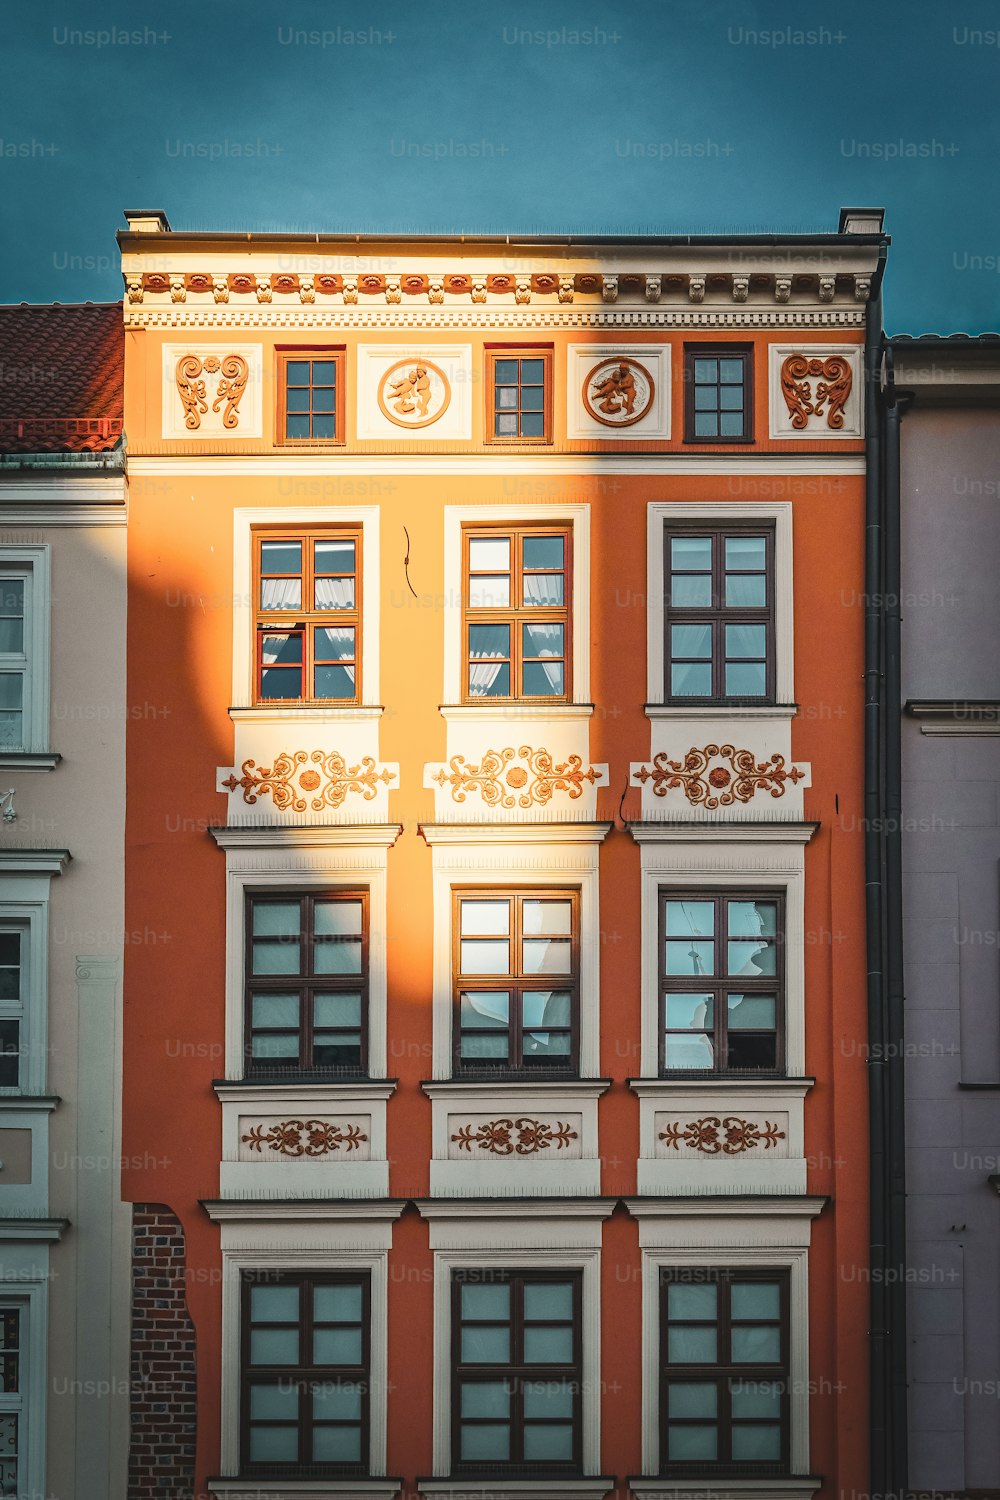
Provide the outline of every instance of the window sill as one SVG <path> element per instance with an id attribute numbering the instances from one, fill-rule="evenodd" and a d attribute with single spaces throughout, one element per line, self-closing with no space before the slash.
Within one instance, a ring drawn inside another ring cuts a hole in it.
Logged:
<path id="1" fill-rule="evenodd" d="M 0 1096 L 0 1112 L 31 1112 L 48 1113 L 54 1111 L 61 1102 L 60 1096 L 53 1096 L 12 1092 L 2 1092 Z"/>
<path id="2" fill-rule="evenodd" d="M 760 1091 L 775 1095 L 788 1094 L 802 1098 L 815 1084 L 815 1078 L 805 1076 L 728 1074 L 721 1072 L 707 1076 L 703 1073 L 684 1076 L 636 1078 L 627 1079 L 627 1086 L 639 1096 L 669 1096 L 689 1093 L 693 1090 L 709 1092 Z"/>
<path id="3" fill-rule="evenodd" d="M 513 1077 L 509 1075 L 501 1077 L 454 1078 L 443 1080 L 423 1080 L 420 1085 L 423 1092 L 432 1099 L 436 1097 L 477 1096 L 511 1091 L 521 1093 L 561 1093 L 599 1098 L 613 1084 L 610 1078 L 582 1078 L 551 1074 L 546 1077 L 536 1078 Z"/>
<path id="4" fill-rule="evenodd" d="M 749 704 L 741 705 L 705 703 L 688 705 L 657 703 L 645 704 L 645 714 L 650 720 L 701 721 L 706 719 L 743 720 L 793 719 L 799 711 L 797 704 Z"/>
<path id="5" fill-rule="evenodd" d="M 584 720 L 593 716 L 595 705 L 588 703 L 575 703 L 557 702 L 547 703 L 502 700 L 492 704 L 444 704 L 439 706 L 439 711 L 445 720 L 486 720 L 507 719 L 511 720 L 544 719 Z"/>
<path id="6" fill-rule="evenodd" d="M 42 752 L 7 749 L 0 751 L 0 770 L 28 772 L 45 772 L 53 770 L 62 760 L 61 754 L 54 752 Z"/>
<path id="7" fill-rule="evenodd" d="M 466 1475 L 417 1478 L 416 1487 L 425 1500 L 507 1500 L 547 1500 L 556 1496 L 564 1496 L 573 1500 L 599 1500 L 616 1486 L 614 1476 L 575 1477 L 538 1475 L 531 1478 L 508 1476 L 495 1472 L 489 1475 Z"/>
<path id="8" fill-rule="evenodd" d="M 784 1476 L 710 1475 L 700 1474 L 696 1476 L 689 1473 L 687 1477 L 681 1474 L 666 1476 L 628 1476 L 627 1486 L 637 1500 L 728 1500 L 732 1496 L 754 1496 L 763 1500 L 808 1500 L 823 1484 L 822 1478 L 815 1476 Z"/>
<path id="9" fill-rule="evenodd" d="M 308 1496 L 315 1500 L 354 1500 L 390 1500 L 400 1491 L 402 1479 L 375 1477 L 344 1477 L 272 1478 L 253 1476 L 234 1476 L 230 1477 L 214 1477 L 207 1480 L 207 1489 L 210 1494 L 230 1500 L 281 1500 L 293 1496 Z"/>
<path id="10" fill-rule="evenodd" d="M 248 706 L 229 706 L 228 713 L 233 722 L 275 723 L 291 721 L 337 722 L 341 723 L 362 722 L 379 719 L 385 713 L 382 705 L 347 705 L 339 707 L 332 703 L 328 706 L 307 705 L 269 706 L 260 705 Z"/>
<path id="11" fill-rule="evenodd" d="M 227 1080 L 218 1079 L 213 1081 L 213 1087 L 218 1098 L 238 1102 L 284 1101 L 290 1097 L 318 1100 L 327 1099 L 337 1100 L 348 1099 L 375 1102 L 388 1100 L 396 1089 L 398 1080 L 361 1077 L 353 1080 L 345 1078 L 319 1080 L 298 1075 L 286 1078 Z"/>

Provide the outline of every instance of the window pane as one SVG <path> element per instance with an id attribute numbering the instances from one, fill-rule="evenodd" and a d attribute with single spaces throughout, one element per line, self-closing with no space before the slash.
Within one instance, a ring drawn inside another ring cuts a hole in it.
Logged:
<path id="1" fill-rule="evenodd" d="M 717 1359 L 717 1334 L 715 1328 L 687 1327 L 672 1325 L 668 1328 L 667 1341 L 667 1357 L 669 1362 L 677 1364 L 715 1363 Z"/>
<path id="2" fill-rule="evenodd" d="M 766 691 L 766 665 L 762 662 L 751 664 L 726 664 L 726 682 L 725 691 L 728 696 L 763 696 Z"/>
<path id="3" fill-rule="evenodd" d="M 526 658 L 562 658 L 564 654 L 564 627 L 560 624 L 547 624 L 526 624 L 522 626 L 522 645 L 523 653 Z"/>
<path id="4" fill-rule="evenodd" d="M 719 407 L 724 411 L 737 411 L 742 414 L 744 402 L 744 393 L 742 387 L 738 386 L 722 387 L 719 393 Z"/>
<path id="5" fill-rule="evenodd" d="M 509 572 L 511 564 L 511 545 L 509 537 L 486 538 L 474 538 L 469 538 L 469 562 L 470 572 L 500 574 Z"/>
<path id="6" fill-rule="evenodd" d="M 669 975 L 710 975 L 714 973 L 714 945 L 711 941 L 671 939 L 665 943 L 665 972 Z"/>
<path id="7" fill-rule="evenodd" d="M 301 668 L 296 667 L 291 669 L 281 668 L 265 668 L 261 675 L 261 697 L 268 700 L 285 699 L 297 699 L 301 697 L 301 683 L 302 677 Z"/>
<path id="8" fill-rule="evenodd" d="M 781 1430 L 778 1424 L 756 1424 L 749 1426 L 738 1424 L 732 1428 L 732 1452 L 734 1461 L 779 1461 L 781 1456 Z"/>
<path id="9" fill-rule="evenodd" d="M 250 1420 L 281 1420 L 296 1422 L 298 1413 L 298 1389 L 288 1381 L 263 1384 L 255 1384 L 250 1387 Z"/>
<path id="10" fill-rule="evenodd" d="M 693 1426 L 671 1423 L 668 1426 L 668 1455 L 671 1461 L 711 1461 L 718 1458 L 716 1425 Z"/>
<path id="11" fill-rule="evenodd" d="M 495 420 L 495 434 L 503 436 L 517 434 L 517 413 L 506 414 L 498 413 Z M 501 404 L 510 404 L 515 398 L 516 393 L 502 391 L 498 393 L 501 399 Z M 507 403 L 502 400 L 504 396 L 511 398 Z"/>
<path id="12" fill-rule="evenodd" d="M 19 618 L 0 617 L 0 653 L 22 654 L 24 649 L 23 638 L 23 620 Z"/>
<path id="13" fill-rule="evenodd" d="M 251 1363 L 259 1365 L 294 1365 L 298 1363 L 299 1349 L 299 1335 L 297 1329 L 278 1329 L 256 1328 L 251 1331 Z"/>
<path id="14" fill-rule="evenodd" d="M 747 936 L 775 937 L 777 932 L 777 904 L 772 901 L 730 901 L 727 905 L 727 922 L 730 937 Z"/>
<path id="15" fill-rule="evenodd" d="M 573 1456 L 573 1427 L 569 1424 L 547 1424 L 543 1426 L 528 1425 L 524 1430 L 524 1456 L 526 1461 L 570 1461 Z"/>
<path id="16" fill-rule="evenodd" d="M 743 359 L 723 358 L 719 360 L 719 377 L 722 383 L 735 383 L 744 381 L 744 363 Z"/>
<path id="17" fill-rule="evenodd" d="M 521 419 L 521 435 L 528 437 L 544 436 L 544 417 L 542 413 L 537 414 L 523 413 Z"/>
<path id="18" fill-rule="evenodd" d="M 672 574 L 670 603 L 674 607 L 709 608 L 712 603 L 712 582 L 710 574 Z"/>
<path id="19" fill-rule="evenodd" d="M 355 1463 L 361 1460 L 361 1433 L 360 1424 L 349 1426 L 316 1426 L 313 1431 L 313 1446 L 312 1457 L 315 1462 L 344 1463 Z"/>
<path id="20" fill-rule="evenodd" d="M 257 994 L 252 997 L 252 1023 L 254 1027 L 276 1027 L 297 1028 L 299 1019 L 299 995 L 295 993 L 281 993 L 277 994 Z"/>
<path id="21" fill-rule="evenodd" d="M 483 974 L 506 975 L 510 970 L 509 946 L 507 942 L 501 942 L 482 940 L 462 940 L 461 945 L 461 969 L 464 974 Z"/>
<path id="22" fill-rule="evenodd" d="M 498 358 L 495 362 L 494 370 L 496 385 L 507 384 L 516 384 L 518 379 L 518 369 L 519 363 L 517 359 L 502 359 Z"/>
<path id="23" fill-rule="evenodd" d="M 548 1026 L 570 1026 L 573 1009 L 573 998 L 564 990 L 525 990 L 522 996 L 522 1025 L 525 1031 Z"/>
<path id="24" fill-rule="evenodd" d="M 710 664 L 684 663 L 680 664 L 674 663 L 671 668 L 671 694 L 675 697 L 710 697 L 712 692 L 712 672 Z"/>
<path id="25" fill-rule="evenodd" d="M 508 1459 L 510 1451 L 510 1441 L 509 1426 L 502 1424 L 461 1424 L 461 1456 L 464 1461 L 482 1460 L 487 1461 Z"/>
<path id="26" fill-rule="evenodd" d="M 572 930 L 572 903 L 567 900 L 542 900 L 528 899 L 522 903 L 522 918 L 523 930 L 526 935 L 546 934 L 554 936 L 569 935 Z"/>
<path id="27" fill-rule="evenodd" d="M 714 1044 L 709 1036 L 693 1033 L 689 1035 L 671 1033 L 665 1036 L 665 1069 L 670 1070 L 697 1070 L 712 1069 L 714 1065 Z"/>
<path id="28" fill-rule="evenodd" d="M 317 609 L 327 609 L 331 610 L 350 609 L 355 608 L 355 582 L 353 578 L 340 578 L 318 577 L 315 581 L 315 605 Z"/>
<path id="29" fill-rule="evenodd" d="M 360 1328 L 318 1328 L 314 1331 L 313 1342 L 313 1358 L 317 1365 L 359 1366 L 362 1361 L 362 1334 Z"/>
<path id="30" fill-rule="evenodd" d="M 569 974 L 572 969 L 572 944 L 569 940 L 533 939 L 525 939 L 523 943 L 523 970 L 525 974 Z"/>
<path id="31" fill-rule="evenodd" d="M 349 1381 L 334 1381 L 328 1380 L 312 1388 L 313 1414 L 315 1419 L 351 1421 L 360 1420 L 362 1415 L 363 1385 Z"/>
<path id="32" fill-rule="evenodd" d="M 469 578 L 469 608 L 507 608 L 510 603 L 510 578 L 506 575 L 477 575 Z"/>
<path id="33" fill-rule="evenodd" d="M 509 1044 L 506 1035 L 477 1035 L 473 1033 L 462 1037 L 460 1048 L 460 1054 L 463 1060 L 473 1061 L 506 1062 L 509 1058 Z"/>
<path id="34" fill-rule="evenodd" d="M 730 1385 L 732 1414 L 735 1419 L 772 1418 L 776 1419 L 780 1417 L 781 1401 L 781 1386 L 774 1382 L 752 1382 L 732 1381 Z"/>
<path id="35" fill-rule="evenodd" d="M 0 618 L 14 618 L 24 616 L 24 598 L 25 584 L 23 579 L 6 578 L 0 580 Z"/>
<path id="36" fill-rule="evenodd" d="M 712 541 L 711 537 L 676 536 L 671 538 L 671 569 L 676 572 L 710 572 L 712 567 Z"/>
<path id="37" fill-rule="evenodd" d="M 666 1027 L 671 1028 L 690 1028 L 700 1030 L 711 1028 L 714 1023 L 714 1010 L 713 997 L 708 994 L 667 994 L 666 998 Z"/>
<path id="38" fill-rule="evenodd" d="M 523 1295 L 523 1308 L 525 1320 L 529 1322 L 548 1321 L 552 1322 L 573 1321 L 573 1283 L 530 1283 L 525 1285 Z"/>
<path id="39" fill-rule="evenodd" d="M 711 438 L 717 436 L 719 432 L 719 418 L 713 413 L 695 412 L 694 425 L 695 436 Z"/>
<path id="40" fill-rule="evenodd" d="M 762 658 L 766 656 L 766 627 L 762 625 L 727 625 L 725 629 L 726 639 L 726 658 Z"/>
<path id="41" fill-rule="evenodd" d="M 560 536 L 525 536 L 523 542 L 523 566 L 527 569 L 550 569 L 561 570 L 564 566 L 564 538 Z"/>
<path id="42" fill-rule="evenodd" d="M 766 565 L 766 539 L 762 536 L 740 536 L 725 537 L 725 566 L 727 570 L 764 572 Z"/>
<path id="43" fill-rule="evenodd" d="M 528 358 L 520 360 L 520 379 L 522 384 L 526 385 L 542 383 L 544 376 L 544 361 L 536 358 Z"/>
<path id="44" fill-rule="evenodd" d="M 461 997 L 461 1028 L 495 1028 L 508 1025 L 509 1016 L 509 993 L 500 991 L 464 991 Z"/>
<path id="45" fill-rule="evenodd" d="M 315 670 L 315 698 L 327 700 L 352 700 L 355 695 L 355 666 L 318 665 Z"/>
<path id="46" fill-rule="evenodd" d="M 332 388 L 320 389 L 314 388 L 312 392 L 312 408 L 315 413 L 335 413 L 335 393 Z M 315 424 L 313 433 L 320 435 Z"/>
<path id="47" fill-rule="evenodd" d="M 750 977 L 774 976 L 776 971 L 776 947 L 773 943 L 769 944 L 752 940 L 746 941 L 728 942 L 727 972 L 731 975 Z"/>
<path id="48" fill-rule="evenodd" d="M 465 1325 L 461 1331 L 461 1358 L 463 1363 L 484 1363 L 495 1364 L 510 1362 L 510 1337 L 508 1327 L 494 1328 L 485 1325 L 479 1327 Z"/>
<path id="49" fill-rule="evenodd" d="M 573 1328 L 534 1326 L 529 1326 L 524 1329 L 524 1357 L 526 1363 L 551 1364 L 571 1364 L 573 1360 Z"/>
<path id="50" fill-rule="evenodd" d="M 695 901 L 668 899 L 666 903 L 666 931 L 669 936 L 711 937 L 714 932 L 714 903 L 707 901 Z"/>
<path id="51" fill-rule="evenodd" d="M 344 1284 L 342 1285 L 320 1285 L 315 1287 L 313 1295 L 314 1317 L 317 1322 L 360 1322 L 363 1310 L 363 1294 L 361 1286 L 357 1284 Z"/>
<path id="52" fill-rule="evenodd" d="M 523 675 L 523 690 L 526 697 L 544 697 L 561 696 L 564 692 L 564 667 L 562 662 L 529 662 L 524 664 Z"/>
<path id="53" fill-rule="evenodd" d="M 575 1389 L 568 1381 L 526 1382 L 523 1387 L 524 1414 L 527 1418 L 542 1419 L 557 1419 L 563 1417 L 572 1417 Z"/>
<path id="54" fill-rule="evenodd" d="M 265 1427 L 251 1426 L 249 1447 L 251 1460 L 256 1463 L 273 1462 L 296 1462 L 298 1455 L 298 1432 L 296 1426 Z"/>
<path id="55" fill-rule="evenodd" d="M 284 1034 L 275 1032 L 253 1037 L 251 1055 L 254 1060 L 263 1063 L 293 1062 L 298 1059 L 299 1049 L 299 1037 L 297 1032 Z"/>
<path id="56" fill-rule="evenodd" d="M 289 413 L 307 413 L 309 409 L 309 403 L 310 393 L 307 387 L 288 391 L 287 395 L 286 408 Z"/>
<path id="57" fill-rule="evenodd" d="M 353 627 L 319 627 L 314 630 L 314 648 L 317 661 L 325 662 L 334 661 L 353 660 L 355 655 L 355 631 Z"/>
<path id="58" fill-rule="evenodd" d="M 741 437 L 744 432 L 744 418 L 742 414 L 723 412 L 720 419 L 720 435 L 727 437 Z"/>
<path id="59" fill-rule="evenodd" d="M 361 1015 L 361 994 L 356 992 L 338 992 L 334 993 L 319 993 L 314 995 L 314 1025 L 318 1028 L 355 1028 L 360 1025 Z"/>
<path id="60" fill-rule="evenodd" d="M 253 924 L 253 935 L 258 936 L 293 936 L 298 937 L 300 930 L 300 907 L 298 902 L 276 902 L 254 901 L 252 906 Z"/>
<path id="61" fill-rule="evenodd" d="M 286 381 L 289 386 L 308 386 L 310 379 L 310 370 L 311 362 L 306 360 L 288 360 L 286 364 Z"/>
<path id="62" fill-rule="evenodd" d="M 362 934 L 363 902 L 354 900 L 334 900 L 330 901 L 316 901 L 314 909 L 314 929 L 317 934 L 334 935 L 358 935 Z"/>
<path id="63" fill-rule="evenodd" d="M 461 1288 L 461 1316 L 464 1321 L 504 1321 L 510 1317 L 510 1287 L 505 1283 L 492 1283 L 485 1281 L 481 1283 L 463 1284 Z M 483 1275 L 489 1277 L 489 1271 L 484 1271 Z"/>
<path id="64" fill-rule="evenodd" d="M 269 940 L 254 940 L 252 947 L 252 972 L 257 975 L 284 974 L 299 974 L 301 966 L 299 942 L 286 939 Z"/>
<path id="65" fill-rule="evenodd" d="M 564 579 L 561 573 L 540 573 L 523 575 L 523 602 L 525 606 L 555 608 L 562 607 L 564 600 Z"/>
<path id="66" fill-rule="evenodd" d="M 781 1358 L 781 1348 L 780 1331 L 777 1327 L 734 1326 L 732 1330 L 732 1363 L 779 1363 Z"/>
<path id="67" fill-rule="evenodd" d="M 683 1382 L 671 1382 L 668 1386 L 668 1415 L 672 1418 L 712 1418 L 717 1415 L 718 1401 L 718 1393 L 716 1384 Z"/>
<path id="68" fill-rule="evenodd" d="M 462 1417 L 493 1418 L 505 1418 L 509 1416 L 510 1406 L 510 1390 L 505 1381 L 485 1381 L 481 1382 L 463 1381 L 461 1387 L 460 1409 Z"/>
<path id="69" fill-rule="evenodd" d="M 773 1029 L 776 1024 L 776 997 L 753 994 L 729 994 L 728 999 L 728 1024 L 730 1029 Z"/>
<path id="70" fill-rule="evenodd" d="M 710 625 L 698 625 L 675 625 L 671 627 L 671 653 L 674 658 L 712 658 L 712 630 Z"/>
<path id="71" fill-rule="evenodd" d="M 766 608 L 766 580 L 764 575 L 731 575 L 726 576 L 725 585 L 725 602 L 727 607 L 758 608 Z"/>
<path id="72" fill-rule="evenodd" d="M 508 901 L 470 900 L 463 899 L 460 903 L 461 932 L 463 936 L 505 936 L 509 933 L 510 917 L 510 905 Z"/>
<path id="73" fill-rule="evenodd" d="M 715 358 L 705 357 L 700 357 L 693 360 L 695 382 L 713 382 L 718 380 L 719 361 Z"/>
<path id="74" fill-rule="evenodd" d="M 774 1070 L 777 1066 L 777 1038 L 774 1032 L 764 1034 L 745 1031 L 731 1031 L 728 1042 L 728 1067 L 735 1070 Z"/>
<path id="75" fill-rule="evenodd" d="M 544 392 L 542 387 L 522 387 L 520 404 L 522 411 L 542 412 L 544 408 Z"/>
<path id="76" fill-rule="evenodd" d="M 318 941 L 314 946 L 314 972 L 318 974 L 360 974 L 362 966 L 362 945 L 360 940 L 344 939 L 329 941 Z"/>
<path id="77" fill-rule="evenodd" d="M 278 1286 L 254 1285 L 251 1290 L 250 1310 L 252 1323 L 297 1322 L 299 1314 L 299 1290 L 297 1286 Z"/>
<path id="78" fill-rule="evenodd" d="M 717 1317 L 718 1295 L 718 1288 L 713 1282 L 703 1284 L 668 1284 L 667 1299 L 667 1316 L 672 1321 L 694 1321 L 713 1320 Z"/>
<path id="79" fill-rule="evenodd" d="M 335 539 L 317 540 L 314 544 L 314 553 L 315 571 L 319 574 L 354 574 L 356 563 L 356 544 L 353 538 Z"/>
<path id="80" fill-rule="evenodd" d="M 755 1282 L 733 1284 L 731 1291 L 731 1315 L 734 1320 L 758 1319 L 778 1321 L 780 1317 L 780 1287 L 777 1283 Z"/>
<path id="81" fill-rule="evenodd" d="M 509 658 L 510 650 L 510 626 L 505 624 L 491 624 L 487 625 L 470 625 L 469 630 L 469 654 L 475 661 L 486 661 Z"/>
<path id="82" fill-rule="evenodd" d="M 286 574 L 300 574 L 302 566 L 302 544 L 298 541 L 263 541 L 261 545 L 261 571 L 263 575 Z"/>

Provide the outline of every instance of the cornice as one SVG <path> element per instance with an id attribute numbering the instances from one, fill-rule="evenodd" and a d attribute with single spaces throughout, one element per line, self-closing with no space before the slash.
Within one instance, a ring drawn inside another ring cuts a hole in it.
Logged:
<path id="1" fill-rule="evenodd" d="M 790 1195 L 760 1196 L 731 1194 L 710 1196 L 704 1195 L 687 1197 L 627 1197 L 621 1200 L 628 1211 L 635 1218 L 709 1217 L 731 1219 L 738 1218 L 741 1210 L 756 1217 L 800 1218 L 815 1218 L 821 1213 L 829 1200 L 826 1196 Z"/>
<path id="2" fill-rule="evenodd" d="M 776 843 L 807 844 L 821 825 L 817 822 L 779 821 L 753 822 L 719 818 L 715 821 L 654 821 L 638 820 L 627 824 L 628 831 L 637 843 L 709 843 L 735 841 L 750 843 Z"/>
<path id="3" fill-rule="evenodd" d="M 482 822 L 473 823 L 426 823 L 418 825 L 418 831 L 428 845 L 465 845 L 486 843 L 509 844 L 540 844 L 548 846 L 567 843 L 601 843 L 614 825 L 608 822 L 502 822 Z"/>
<path id="4" fill-rule="evenodd" d="M 221 849 L 258 849 L 376 845 L 388 848 L 394 844 L 403 830 L 400 824 L 374 824 L 326 824 L 230 826 L 209 828 L 208 832 Z"/>
<path id="5" fill-rule="evenodd" d="M 335 1223 L 356 1220 L 395 1221 L 406 1207 L 406 1199 L 367 1199 L 359 1198 L 319 1199 L 285 1199 L 277 1197 L 238 1200 L 200 1200 L 201 1206 L 213 1222 L 252 1222 L 280 1220 L 285 1223 L 328 1221 Z"/>
<path id="6" fill-rule="evenodd" d="M 209 450 L 198 454 L 164 452 L 130 457 L 130 471 L 133 478 L 163 475 L 236 477 L 271 476 L 304 478 L 369 476 L 386 480 L 396 475 L 459 476 L 571 476 L 582 485 L 597 482 L 594 476 L 738 476 L 748 482 L 785 481 L 794 476 L 862 476 L 865 472 L 865 453 L 823 451 L 807 454 L 768 450 L 732 455 L 718 453 L 611 453 L 586 451 L 548 454 L 366 453 L 331 456 L 316 454 L 236 454 Z"/>
<path id="7" fill-rule="evenodd" d="M 434 1220 L 438 1219 L 459 1220 L 491 1218 L 506 1219 L 606 1219 L 611 1215 L 620 1200 L 616 1198 L 556 1198 L 538 1195 L 530 1197 L 522 1196 L 515 1199 L 488 1198 L 428 1199 L 412 1200 L 423 1219 Z"/>
<path id="8" fill-rule="evenodd" d="M 72 857 L 67 849 L 49 849 L 2 847 L 0 851 L 0 872 L 9 873 L 25 873 L 55 875 L 61 874 Z"/>

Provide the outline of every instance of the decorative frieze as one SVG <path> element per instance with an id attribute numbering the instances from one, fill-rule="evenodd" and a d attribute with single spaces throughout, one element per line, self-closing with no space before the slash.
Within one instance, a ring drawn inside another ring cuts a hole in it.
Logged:
<path id="1" fill-rule="evenodd" d="M 858 439 L 863 436 L 863 386 L 861 364 L 862 349 L 859 344 L 772 344 L 769 348 L 769 437 L 811 440 Z"/>
<path id="2" fill-rule="evenodd" d="M 249 372 L 247 361 L 241 355 L 229 354 L 220 359 L 218 355 L 206 355 L 203 359 L 196 355 L 182 356 L 177 362 L 175 380 L 184 415 L 185 426 L 192 431 L 201 427 L 201 416 L 208 412 L 205 377 L 218 375 L 212 411 L 217 413 L 222 407 L 222 426 L 231 430 L 238 426 L 240 401 L 246 388 Z"/>
<path id="3" fill-rule="evenodd" d="M 266 1120 L 252 1124 L 246 1133 L 241 1134 L 241 1142 L 250 1152 L 279 1154 L 287 1157 L 316 1159 L 342 1151 L 348 1153 L 359 1151 L 368 1144 L 369 1137 L 357 1121 L 344 1121 L 325 1119 L 289 1119 L 276 1121 Z"/>
<path id="4" fill-rule="evenodd" d="M 801 431 L 807 427 L 810 416 L 825 417 L 827 428 L 838 430 L 844 426 L 843 410 L 852 391 L 852 370 L 847 360 L 840 356 L 816 358 L 798 354 L 787 357 L 782 363 L 780 377 L 782 391 L 794 428 Z"/>
<path id="5" fill-rule="evenodd" d="M 194 340 L 188 345 L 168 344 L 162 345 L 162 437 L 213 440 L 220 438 L 259 438 L 262 434 L 262 370 L 263 354 L 261 345 L 204 344 Z"/>
<path id="6" fill-rule="evenodd" d="M 786 765 L 785 756 L 777 752 L 760 760 L 751 750 L 738 748 L 732 744 L 709 743 L 703 747 L 691 747 L 681 759 L 672 759 L 665 751 L 654 754 L 651 764 L 633 765 L 631 779 L 645 788 L 648 784 L 654 796 L 664 798 L 670 790 L 681 790 L 689 803 L 710 811 L 748 803 L 760 792 L 775 798 L 784 797 L 788 782 L 793 785 L 806 778 L 806 770 L 794 765 Z"/>
<path id="7" fill-rule="evenodd" d="M 677 1152 L 682 1146 L 707 1155 L 738 1155 L 760 1146 L 766 1151 L 775 1147 L 787 1137 L 777 1122 L 745 1118 L 734 1115 L 707 1115 L 685 1121 L 676 1120 L 668 1123 L 658 1133 L 658 1139 Z"/>
<path id="8" fill-rule="evenodd" d="M 564 793 L 572 800 L 578 800 L 588 788 L 607 784 L 607 768 L 603 766 L 585 766 L 581 756 L 573 753 L 558 762 L 546 748 L 523 745 L 516 750 L 512 747 L 485 751 L 475 764 L 459 753 L 452 756 L 446 765 L 427 766 L 430 784 L 450 789 L 453 802 L 464 803 L 471 794 L 479 797 L 487 808 L 528 809 L 547 806 L 556 793 Z"/>
<path id="9" fill-rule="evenodd" d="M 276 811 L 301 813 L 340 809 L 349 795 L 359 796 L 366 801 L 373 801 L 383 786 L 387 787 L 397 778 L 395 769 L 386 765 L 379 766 L 372 756 L 363 756 L 357 764 L 349 765 L 341 753 L 333 751 L 299 749 L 278 754 L 269 766 L 258 766 L 254 759 L 243 760 L 239 777 L 233 770 L 221 783 L 221 788 L 231 793 L 241 791 L 245 804 L 255 805 L 261 796 L 270 797 Z"/>
<path id="10" fill-rule="evenodd" d="M 580 1133 L 565 1121 L 551 1121 L 521 1116 L 516 1118 L 507 1117 L 483 1121 L 463 1123 L 450 1139 L 461 1150 L 470 1151 L 475 1147 L 498 1157 L 529 1156 L 553 1147 L 557 1152 L 568 1148 Z"/>
<path id="11" fill-rule="evenodd" d="M 635 344 L 621 343 L 573 343 L 567 348 L 566 413 L 567 436 L 572 439 L 618 442 L 623 440 L 670 439 L 670 346 L 667 342 Z"/>

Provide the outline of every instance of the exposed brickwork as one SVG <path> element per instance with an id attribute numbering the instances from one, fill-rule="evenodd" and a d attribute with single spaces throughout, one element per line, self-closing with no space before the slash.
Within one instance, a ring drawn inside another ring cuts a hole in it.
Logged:
<path id="1" fill-rule="evenodd" d="M 184 1500 L 193 1495 L 196 1427 L 196 1347 L 194 1327 L 186 1303 L 184 1233 L 175 1215 L 162 1204 L 137 1204 L 133 1208 L 130 1384 L 131 1403 L 128 1500 Z"/>

